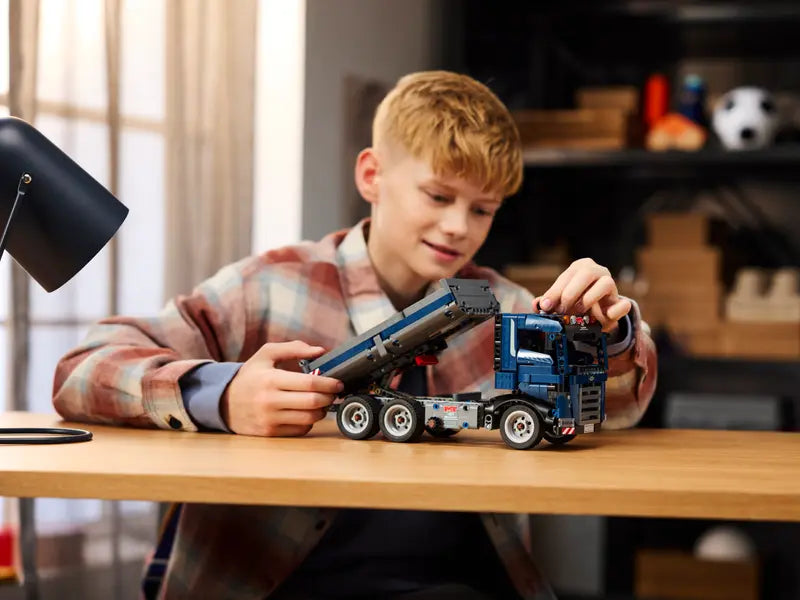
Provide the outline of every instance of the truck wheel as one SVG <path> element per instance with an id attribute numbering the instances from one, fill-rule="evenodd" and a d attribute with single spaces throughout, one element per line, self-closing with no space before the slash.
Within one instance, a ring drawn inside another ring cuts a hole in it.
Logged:
<path id="1" fill-rule="evenodd" d="M 536 410 L 528 406 L 518 404 L 510 407 L 503 414 L 500 427 L 501 435 L 506 444 L 515 449 L 525 450 L 536 446 L 541 440 L 543 433 L 543 420 Z"/>
<path id="2" fill-rule="evenodd" d="M 366 395 L 348 396 L 337 408 L 337 424 L 341 433 L 348 438 L 355 440 L 369 439 L 379 431 L 379 422 L 378 415 L 380 408 L 380 403 L 373 397 Z"/>
<path id="3" fill-rule="evenodd" d="M 433 418 L 429 419 L 425 426 L 425 429 L 431 436 L 439 438 L 448 438 L 458 433 L 459 429 L 445 428 L 440 418 Z"/>
<path id="4" fill-rule="evenodd" d="M 381 431 L 388 440 L 395 442 L 413 442 L 418 440 L 424 431 L 424 407 L 419 402 L 396 398 L 384 405 L 380 412 L 379 419 Z"/>
<path id="5" fill-rule="evenodd" d="M 574 439 L 576 436 L 576 434 L 567 434 L 555 433 L 551 430 L 546 430 L 543 435 L 544 439 L 551 444 L 556 445 L 563 445 Z"/>

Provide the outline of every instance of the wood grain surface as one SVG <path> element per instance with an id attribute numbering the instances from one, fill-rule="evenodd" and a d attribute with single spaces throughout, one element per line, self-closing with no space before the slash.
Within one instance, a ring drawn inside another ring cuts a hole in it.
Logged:
<path id="1" fill-rule="evenodd" d="M 334 506 L 419 509 L 800 521 L 800 433 L 636 429 L 583 435 L 560 449 L 542 443 L 538 450 L 520 451 L 505 447 L 497 431 L 468 431 L 442 441 L 427 437 L 415 444 L 390 443 L 380 439 L 353 442 L 340 435 L 333 421 L 327 418 L 303 438 L 260 438 L 211 433 L 191 433 L 63 423 L 56 414 L 0 413 L 0 427 L 73 426 L 91 430 L 95 438 L 91 442 L 61 445 L 0 445 L 0 496 L 129 499 L 223 503 Z"/>

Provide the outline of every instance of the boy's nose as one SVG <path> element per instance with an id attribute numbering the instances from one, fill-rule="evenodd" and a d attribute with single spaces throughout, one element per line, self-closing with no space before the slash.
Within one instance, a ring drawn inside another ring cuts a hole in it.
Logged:
<path id="1" fill-rule="evenodd" d="M 441 230 L 446 233 L 455 237 L 465 236 L 468 230 L 467 216 L 463 210 L 447 210 L 440 223 Z"/>

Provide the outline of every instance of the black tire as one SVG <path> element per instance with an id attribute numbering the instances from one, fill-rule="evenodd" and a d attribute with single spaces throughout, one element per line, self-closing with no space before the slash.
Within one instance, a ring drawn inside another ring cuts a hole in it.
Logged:
<path id="1" fill-rule="evenodd" d="M 379 418 L 380 430 L 387 439 L 394 442 L 416 442 L 424 432 L 424 408 L 422 404 L 416 401 L 397 398 L 392 400 L 384 405 L 380 412 Z"/>
<path id="2" fill-rule="evenodd" d="M 338 405 L 336 418 L 339 429 L 342 434 L 350 439 L 357 440 L 371 439 L 379 430 L 380 426 L 379 422 L 380 402 L 370 395 L 355 395 L 346 397 L 342 403 Z"/>
<path id="3" fill-rule="evenodd" d="M 427 422 L 424 429 L 432 436 L 438 438 L 448 438 L 458 433 L 461 429 L 455 429 L 445 428 L 439 418 L 434 417 Z M 434 424 L 430 424 L 432 420 Z"/>
<path id="4" fill-rule="evenodd" d="M 501 437 L 508 446 L 515 449 L 525 450 L 535 447 L 541 440 L 544 428 L 543 421 L 539 413 L 534 408 L 521 404 L 514 404 L 505 410 L 501 419 L 500 426 Z"/>
<path id="5" fill-rule="evenodd" d="M 556 445 L 563 445 L 569 442 L 577 437 L 577 434 L 556 434 L 551 431 L 553 430 L 546 430 L 543 434 L 544 439 L 551 444 Z"/>

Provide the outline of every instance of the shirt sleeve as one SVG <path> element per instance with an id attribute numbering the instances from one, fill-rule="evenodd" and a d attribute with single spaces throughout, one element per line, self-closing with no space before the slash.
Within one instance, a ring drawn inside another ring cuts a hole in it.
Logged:
<path id="1" fill-rule="evenodd" d="M 143 318 L 118 315 L 101 320 L 90 328 L 85 339 L 58 362 L 53 383 L 53 406 L 62 417 L 70 421 L 196 431 L 197 427 L 186 410 L 179 382 L 185 374 L 204 364 L 238 361 L 245 356 L 248 332 L 256 329 L 248 327 L 248 286 L 252 284 L 245 277 L 255 257 L 225 267 L 212 277 L 203 282 L 190 294 L 177 296 L 155 317 Z M 259 307 L 259 314 L 265 314 L 268 308 L 263 302 Z"/>
<path id="2" fill-rule="evenodd" d="M 607 352 L 609 357 L 613 357 L 627 350 L 631 345 L 633 341 L 633 329 L 630 318 L 630 315 L 626 314 L 623 318 L 619 320 L 617 329 L 607 337 Z"/>
<path id="3" fill-rule="evenodd" d="M 225 389 L 241 367 L 243 363 L 235 362 L 214 362 L 203 364 L 184 374 L 179 381 L 182 398 L 186 410 L 192 420 L 201 428 L 208 430 L 232 432 L 225 424 L 220 413 L 220 403 Z"/>

